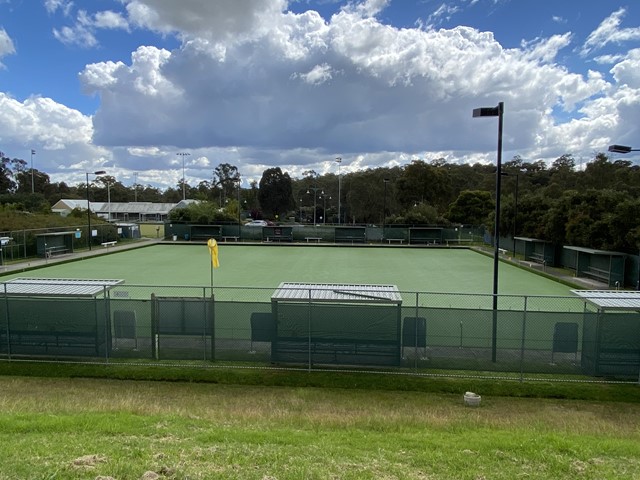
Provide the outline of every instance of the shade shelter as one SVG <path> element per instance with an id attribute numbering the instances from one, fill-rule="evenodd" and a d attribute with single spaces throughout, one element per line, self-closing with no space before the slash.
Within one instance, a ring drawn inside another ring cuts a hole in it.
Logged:
<path id="1" fill-rule="evenodd" d="M 612 376 L 632 376 L 640 380 L 640 292 L 632 291 L 588 290 L 573 290 L 572 293 L 584 299 L 586 303 L 582 340 L 582 367 L 585 373 L 599 376 L 603 375 Z"/>
<path id="2" fill-rule="evenodd" d="M 441 244 L 443 240 L 443 228 L 437 227 L 410 227 L 409 230 L 409 244 Z"/>
<path id="3" fill-rule="evenodd" d="M 552 243 L 548 241 L 526 237 L 514 237 L 516 246 L 516 250 L 521 252 L 525 261 L 530 261 L 549 266 L 555 266 L 555 252 Z M 517 247 L 521 245 L 521 249 Z"/>
<path id="4" fill-rule="evenodd" d="M 282 282 L 271 298 L 273 319 L 275 320 L 275 331 L 272 343 L 272 360 L 276 362 L 315 364 L 389 365 L 399 365 L 401 357 L 401 312 L 402 298 L 396 286 L 390 285 L 312 284 Z"/>
<path id="5" fill-rule="evenodd" d="M 15 355 L 30 356 L 62 356 L 66 357 L 107 355 L 111 347 L 111 328 L 108 295 L 108 290 L 123 282 L 122 280 L 89 280 L 67 279 L 17 278 L 0 285 L 0 296 L 5 306 L 0 311 L 0 353 L 10 358 Z"/>
<path id="6" fill-rule="evenodd" d="M 76 231 L 68 231 L 66 232 L 61 232 L 45 233 L 36 235 L 36 247 L 38 256 L 45 257 L 49 257 L 60 254 L 73 253 L 73 240 L 76 235 Z"/>
<path id="7" fill-rule="evenodd" d="M 565 258 L 564 265 L 575 270 L 577 277 L 588 277 L 600 282 L 604 283 L 609 287 L 613 286 L 620 287 L 624 287 L 625 263 L 626 254 L 618 252 L 592 249 L 583 247 L 571 246 L 564 246 L 565 254 Z"/>

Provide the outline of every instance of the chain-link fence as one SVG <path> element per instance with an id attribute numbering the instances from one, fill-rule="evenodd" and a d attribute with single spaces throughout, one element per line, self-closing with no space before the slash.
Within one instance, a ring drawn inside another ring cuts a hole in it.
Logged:
<path id="1" fill-rule="evenodd" d="M 577 297 L 523 296 L 499 296 L 495 311 L 492 295 L 399 292 L 393 301 L 371 289 L 364 293 L 343 292 L 335 287 L 330 298 L 318 296 L 311 285 L 296 298 L 279 298 L 274 288 L 244 288 L 119 285 L 103 289 L 98 295 L 82 296 L 67 293 L 59 296 L 16 294 L 4 282 L 0 291 L 0 358 L 11 361 L 35 358 L 85 362 L 156 363 L 176 362 L 187 365 L 232 365 L 270 368 L 341 369 L 394 372 L 410 374 L 459 374 L 589 381 L 640 382 L 640 314 L 635 311 L 600 311 L 587 301 Z"/>

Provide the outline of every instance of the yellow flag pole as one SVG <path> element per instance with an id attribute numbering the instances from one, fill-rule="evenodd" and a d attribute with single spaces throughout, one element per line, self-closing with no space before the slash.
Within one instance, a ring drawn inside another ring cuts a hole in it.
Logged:
<path id="1" fill-rule="evenodd" d="M 207 243 L 211 257 L 210 277 L 211 287 L 213 287 L 214 283 L 214 268 L 219 268 L 218 247 L 217 243 L 215 239 L 210 238 Z"/>

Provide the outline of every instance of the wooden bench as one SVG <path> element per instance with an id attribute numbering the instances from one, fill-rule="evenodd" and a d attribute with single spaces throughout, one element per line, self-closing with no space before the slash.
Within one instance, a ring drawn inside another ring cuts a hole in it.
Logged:
<path id="1" fill-rule="evenodd" d="M 45 250 L 45 256 L 46 258 L 50 258 L 55 255 L 59 255 L 69 253 L 69 248 L 63 245 L 59 245 L 61 246 L 55 246 L 47 247 Z"/>
<path id="2" fill-rule="evenodd" d="M 536 262 L 541 263 L 545 262 L 545 259 L 543 255 L 539 253 L 532 253 L 528 258 Z"/>
<path id="3" fill-rule="evenodd" d="M 305 237 L 306 242 L 308 243 L 313 241 L 317 243 L 318 243 L 323 239 L 320 237 Z"/>
<path id="4" fill-rule="evenodd" d="M 232 240 L 236 242 L 240 241 L 239 240 L 239 236 L 222 236 L 222 240 L 226 242 Z"/>
<path id="5" fill-rule="evenodd" d="M 276 241 L 280 242 L 284 241 L 288 242 L 292 242 L 293 241 L 293 237 L 289 235 L 269 235 L 271 236 L 267 236 L 265 241 L 268 242 L 272 242 Z"/>
<path id="6" fill-rule="evenodd" d="M 101 245 L 106 248 L 113 246 L 115 246 L 117 243 L 117 241 L 110 241 L 106 242 L 102 242 Z"/>
<path id="7" fill-rule="evenodd" d="M 352 245 L 356 242 L 366 243 L 366 238 L 363 236 L 344 236 L 340 235 L 342 236 L 336 236 L 335 241 L 336 243 L 341 242 L 351 242 Z"/>
<path id="8" fill-rule="evenodd" d="M 581 272 L 585 275 L 589 277 L 603 282 L 609 285 L 610 281 L 610 272 L 606 270 L 597 268 L 595 267 L 589 266 L 586 271 Z"/>
<path id="9" fill-rule="evenodd" d="M 390 245 L 393 242 L 400 243 L 398 244 L 403 244 L 403 243 L 405 239 L 403 238 L 388 238 L 384 239 L 387 240 Z"/>

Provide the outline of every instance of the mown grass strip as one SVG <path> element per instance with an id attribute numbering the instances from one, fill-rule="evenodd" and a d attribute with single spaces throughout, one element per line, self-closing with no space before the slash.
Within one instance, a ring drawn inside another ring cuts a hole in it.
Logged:
<path id="1" fill-rule="evenodd" d="M 95 378 L 133 380 L 148 380 L 169 382 L 212 383 L 216 384 L 332 388 L 462 394 L 466 391 L 473 391 L 483 395 L 534 398 L 574 399 L 625 402 L 640 402 L 640 385 L 629 383 L 602 383 L 584 382 L 585 378 L 558 376 L 557 381 L 541 380 L 520 382 L 516 376 L 511 379 L 499 379 L 482 376 L 482 372 L 432 371 L 428 376 L 388 374 L 362 372 L 287 370 L 255 368 L 249 365 L 245 368 L 220 364 L 215 367 L 189 365 L 147 365 L 89 364 L 32 362 L 0 362 L 0 375 L 32 376 L 58 378 Z"/>

